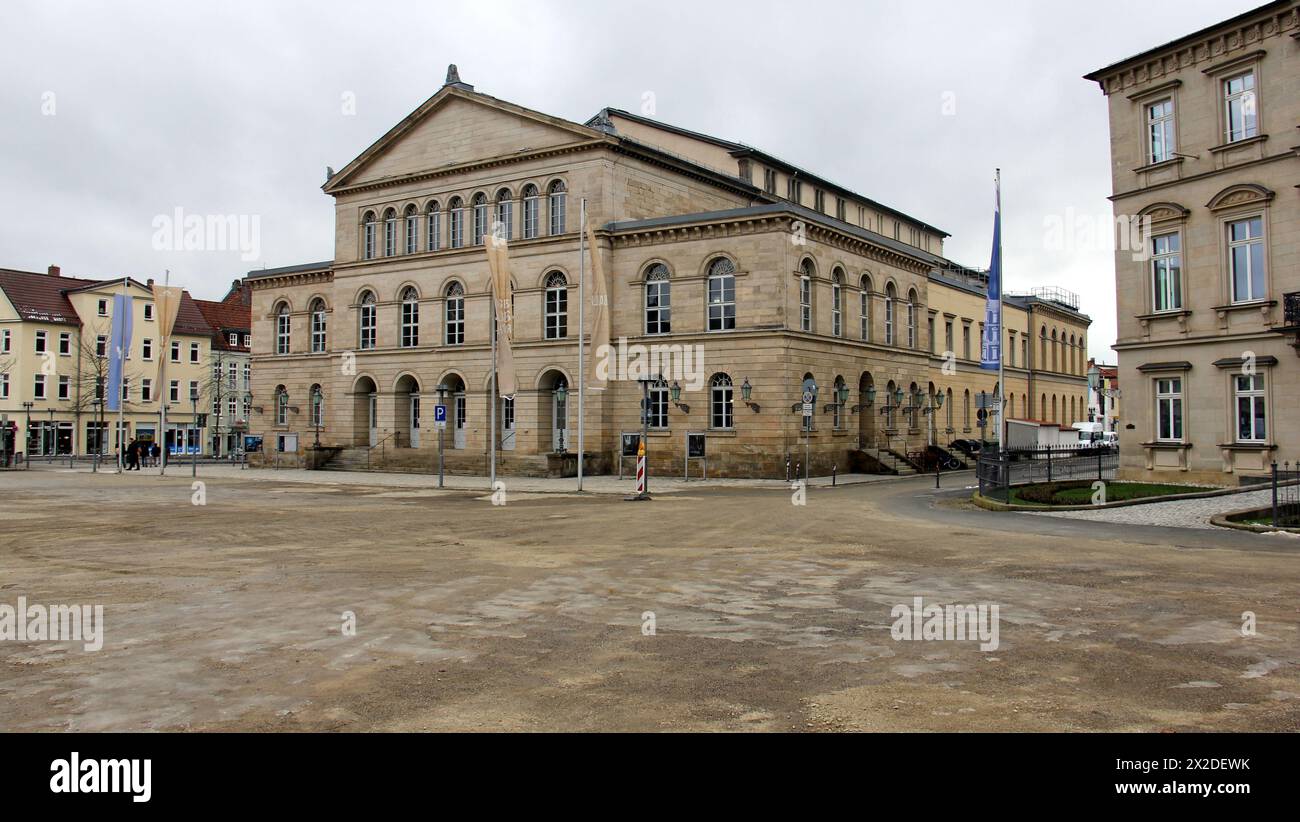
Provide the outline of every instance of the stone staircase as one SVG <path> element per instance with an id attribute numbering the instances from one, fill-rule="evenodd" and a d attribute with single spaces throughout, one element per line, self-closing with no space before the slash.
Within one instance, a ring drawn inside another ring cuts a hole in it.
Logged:
<path id="1" fill-rule="evenodd" d="M 913 475 L 917 473 L 916 469 L 899 453 L 888 449 L 875 449 L 876 457 L 880 464 L 895 474 L 900 476 Z"/>

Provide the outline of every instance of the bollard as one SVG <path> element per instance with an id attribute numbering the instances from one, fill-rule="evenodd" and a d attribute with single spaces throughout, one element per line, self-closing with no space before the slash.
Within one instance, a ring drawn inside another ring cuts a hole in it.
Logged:
<path id="1" fill-rule="evenodd" d="M 936 460 L 935 471 L 935 488 L 936 490 L 940 488 L 940 474 L 941 468 L 940 464 Z"/>
<path id="2" fill-rule="evenodd" d="M 785 477 L 787 484 L 791 479 L 791 462 L 789 458 L 785 462 Z"/>
<path id="3" fill-rule="evenodd" d="M 835 487 L 837 483 L 837 463 L 833 463 L 832 468 L 832 486 Z"/>

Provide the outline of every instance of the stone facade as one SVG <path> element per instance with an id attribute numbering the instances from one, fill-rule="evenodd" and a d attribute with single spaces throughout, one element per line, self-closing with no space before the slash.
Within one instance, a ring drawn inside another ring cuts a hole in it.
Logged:
<path id="1" fill-rule="evenodd" d="M 1124 393 L 1120 430 L 1122 475 L 1133 477 L 1170 477 L 1233 484 L 1239 477 L 1267 473 L 1270 462 L 1300 460 L 1300 418 L 1292 411 L 1300 397 L 1296 334 L 1300 321 L 1300 274 L 1296 252 L 1300 238 L 1295 127 L 1300 118 L 1300 3 L 1275 2 L 1087 75 L 1099 83 L 1109 102 L 1115 216 L 1141 225 L 1142 242 L 1116 253 L 1119 377 Z"/>
<path id="2" fill-rule="evenodd" d="M 321 445 L 366 450 L 371 466 L 435 470 L 439 445 L 432 412 L 443 384 L 449 419 L 443 450 L 448 470 L 486 474 L 490 431 L 490 300 L 487 258 L 477 232 L 507 213 L 515 317 L 512 343 L 519 391 L 497 414 L 502 472 L 532 474 L 554 470 L 553 452 L 577 449 L 579 276 L 591 277 L 590 260 L 579 261 L 580 209 L 584 199 L 607 283 L 613 344 L 669 346 L 692 355 L 688 368 L 660 370 L 681 394 L 666 390 L 647 443 L 652 470 L 681 473 L 687 432 L 706 432 L 709 475 L 778 477 L 809 454 L 813 473 L 848 470 L 850 451 L 884 447 L 906 454 L 957 436 L 977 436 L 973 410 L 955 416 L 885 409 L 888 388 L 920 391 L 925 406 L 950 389 L 960 410 L 967 392 L 993 391 L 997 374 L 978 370 L 980 319 L 984 311 L 982 275 L 940 257 L 942 231 L 747 148 L 607 109 L 585 126 L 533 112 L 450 83 L 324 185 L 337 202 L 336 256 L 331 262 L 252 272 L 254 409 L 249 428 L 266 436 L 268 462 L 299 463 L 317 436 L 313 407 L 319 389 Z M 1020 396 L 1025 415 L 1043 414 L 1044 398 L 1052 396 L 1064 423 L 1074 402 L 1083 411 L 1086 317 L 1064 303 L 1029 296 L 1007 300 L 1007 329 L 1051 328 L 1051 346 L 1030 346 L 1034 360 L 1007 367 L 1009 392 Z M 600 470 L 616 470 L 620 433 L 640 431 L 641 385 L 617 372 L 605 391 L 586 391 L 584 447 Z M 948 357 L 930 336 L 930 317 L 948 317 L 971 327 L 971 352 Z M 647 280 L 666 275 L 671 297 L 671 329 L 648 334 Z M 820 388 L 811 431 L 793 408 L 809 375 Z M 734 327 L 711 328 L 710 284 L 734 308 Z M 763 180 L 787 186 L 799 180 L 798 202 L 765 191 Z M 567 305 L 562 335 L 555 309 L 561 293 Z M 839 382 L 848 388 L 845 402 L 835 401 Z M 561 405 L 556 387 L 571 389 Z"/>

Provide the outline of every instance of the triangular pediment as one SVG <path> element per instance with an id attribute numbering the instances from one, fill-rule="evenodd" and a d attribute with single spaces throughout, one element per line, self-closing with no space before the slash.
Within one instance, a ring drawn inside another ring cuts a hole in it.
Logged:
<path id="1" fill-rule="evenodd" d="M 594 129 L 527 109 L 484 95 L 447 85 L 325 183 L 323 188 L 328 194 L 360 185 L 372 184 L 503 157 L 525 154 L 557 147 L 604 139 L 605 135 Z"/>

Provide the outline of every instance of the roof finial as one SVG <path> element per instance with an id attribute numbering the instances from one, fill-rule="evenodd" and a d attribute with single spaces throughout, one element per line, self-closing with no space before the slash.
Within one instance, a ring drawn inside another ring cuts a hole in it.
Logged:
<path id="1" fill-rule="evenodd" d="M 444 86 L 452 86 L 467 90 L 473 90 L 473 86 L 463 82 L 460 77 L 457 66 L 449 63 Z"/>

